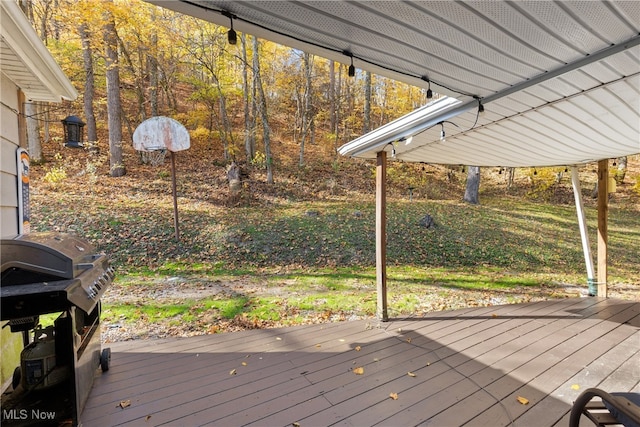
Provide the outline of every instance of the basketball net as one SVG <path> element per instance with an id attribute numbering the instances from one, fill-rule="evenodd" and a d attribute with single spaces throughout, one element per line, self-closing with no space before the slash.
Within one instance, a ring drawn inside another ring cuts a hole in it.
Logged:
<path id="1" fill-rule="evenodd" d="M 142 152 L 143 158 L 148 163 L 153 166 L 158 166 L 164 164 L 164 160 L 166 155 L 167 150 L 164 148 L 158 149 L 152 151 L 148 151 Z"/>

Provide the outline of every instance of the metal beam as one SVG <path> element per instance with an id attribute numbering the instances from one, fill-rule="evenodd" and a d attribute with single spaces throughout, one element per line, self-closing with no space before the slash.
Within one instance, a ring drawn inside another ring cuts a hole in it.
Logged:
<path id="1" fill-rule="evenodd" d="M 523 90 L 580 68 L 627 50 L 640 44 L 640 35 L 636 35 L 625 42 L 610 46 L 595 53 L 584 57 L 577 61 L 569 63 L 554 70 L 546 72 L 535 77 L 527 80 L 491 95 L 482 98 L 483 105 Z"/>
<path id="2" fill-rule="evenodd" d="M 578 171 L 577 166 L 571 166 L 571 177 L 577 214 L 585 263 L 587 272 L 587 281 L 589 288 L 589 294 L 593 296 L 597 293 L 593 288 L 595 281 L 595 273 L 593 261 L 591 253 L 585 214 Z"/>
<path id="3" fill-rule="evenodd" d="M 471 99 L 452 105 L 441 104 L 446 107 L 429 113 L 422 108 L 377 129 L 365 135 L 370 141 L 362 146 L 358 146 L 363 137 L 359 138 L 348 143 L 339 148 L 339 154 L 355 157 L 361 156 L 365 153 L 378 150 L 390 143 L 414 135 L 443 121 L 449 120 L 465 112 L 478 108 L 479 102 L 486 105 L 492 102 L 539 84 L 632 48 L 640 44 L 640 35 L 636 35 L 625 42 L 610 46 L 595 53 L 584 57 L 574 62 L 566 64 L 554 70 L 548 71 L 492 94 L 482 98 Z M 552 102 L 564 101 L 567 97 Z M 580 94 L 585 94 L 584 90 Z"/>

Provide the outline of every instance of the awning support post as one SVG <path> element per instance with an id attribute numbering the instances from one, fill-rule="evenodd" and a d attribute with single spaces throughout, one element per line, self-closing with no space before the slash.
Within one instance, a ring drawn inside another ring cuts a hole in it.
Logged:
<path id="1" fill-rule="evenodd" d="M 597 277 L 598 281 L 597 286 L 597 295 L 600 297 L 607 297 L 608 265 L 608 206 L 609 184 L 609 176 L 608 167 L 609 160 L 605 159 L 598 162 L 598 227 L 597 264 Z"/>
<path id="2" fill-rule="evenodd" d="M 387 301 L 386 270 L 386 180 L 387 152 L 383 150 L 377 153 L 376 178 L 376 272 L 377 294 L 377 315 L 380 321 L 388 321 Z"/>
<path id="3" fill-rule="evenodd" d="M 576 166 L 571 166 L 571 176 L 575 202 L 583 250 L 587 273 L 588 291 L 590 296 L 595 296 L 597 292 L 595 285 L 595 271 L 591 253 L 584 209 L 579 178 L 578 169 Z"/>

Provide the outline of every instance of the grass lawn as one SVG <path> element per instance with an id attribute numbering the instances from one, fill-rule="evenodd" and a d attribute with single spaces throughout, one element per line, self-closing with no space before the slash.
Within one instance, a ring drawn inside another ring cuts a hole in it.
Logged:
<path id="1" fill-rule="evenodd" d="M 294 182 L 261 189 L 252 202 L 230 206 L 216 194 L 204 190 L 202 174 L 185 174 L 180 186 L 178 199 L 181 240 L 175 240 L 169 175 L 142 166 L 121 179 L 98 179 L 80 187 L 69 180 L 46 184 L 41 177 L 50 166 L 37 165 L 34 170 L 32 200 L 32 231 L 66 231 L 86 238 L 111 257 L 118 274 L 116 280 L 103 299 L 104 336 L 108 340 L 168 336 L 180 336 L 254 328 L 372 317 L 376 313 L 375 240 L 375 204 L 370 194 L 316 197 L 306 193 L 290 196 Z M 389 199 L 387 216 L 389 316 L 415 316 L 434 311 L 480 305 L 496 305 L 579 295 L 587 286 L 583 253 L 570 188 L 553 189 L 565 202 L 548 203 L 491 189 L 481 195 L 481 205 L 472 205 L 450 198 L 431 200 L 417 190 L 410 201 L 398 188 Z M 629 190 L 613 199 L 609 211 L 609 283 L 613 296 L 637 299 L 640 286 L 640 222 L 637 195 Z M 597 214 L 593 200 L 587 199 L 586 213 L 592 252 L 597 254 Z M 426 229 L 419 221 L 429 213 L 437 225 Z M 445 184 L 440 184 L 439 194 L 445 194 Z"/>

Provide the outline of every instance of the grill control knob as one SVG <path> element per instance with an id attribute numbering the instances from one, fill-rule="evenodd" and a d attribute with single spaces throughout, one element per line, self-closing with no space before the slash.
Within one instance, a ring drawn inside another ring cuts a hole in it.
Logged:
<path id="1" fill-rule="evenodd" d="M 89 298 L 94 299 L 95 299 L 98 293 L 96 289 L 95 288 L 95 284 L 90 284 L 92 285 L 89 285 L 87 290 L 88 296 Z"/>

